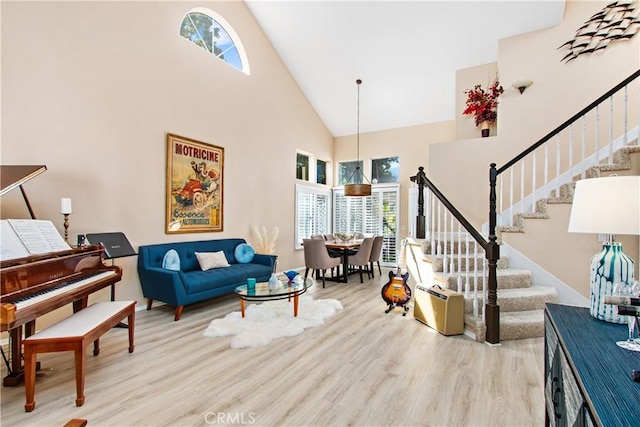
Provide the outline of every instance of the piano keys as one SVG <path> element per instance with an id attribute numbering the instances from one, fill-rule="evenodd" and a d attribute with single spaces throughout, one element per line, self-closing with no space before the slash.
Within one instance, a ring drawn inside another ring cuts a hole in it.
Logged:
<path id="1" fill-rule="evenodd" d="M 104 264 L 104 248 L 100 246 L 86 246 L 84 247 L 15 259 L 0 262 L 0 330 L 9 332 L 10 338 L 11 358 L 10 375 L 4 379 L 5 385 L 15 385 L 20 381 L 22 369 L 22 330 L 24 325 L 24 335 L 29 336 L 35 332 L 35 322 L 37 318 L 58 308 L 72 303 L 74 313 L 87 306 L 89 295 L 118 282 L 122 276 L 122 269 L 117 266 L 108 266 Z"/>

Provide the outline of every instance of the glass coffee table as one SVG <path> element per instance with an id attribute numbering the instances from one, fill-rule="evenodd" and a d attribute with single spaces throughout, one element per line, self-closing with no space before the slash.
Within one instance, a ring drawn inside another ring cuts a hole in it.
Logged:
<path id="1" fill-rule="evenodd" d="M 240 304 L 242 317 L 245 318 L 245 307 L 246 301 L 255 302 L 284 299 L 288 299 L 290 302 L 293 297 L 293 309 L 294 317 L 297 317 L 298 311 L 298 307 L 299 295 L 305 293 L 309 287 L 313 286 L 315 280 L 308 278 L 301 282 L 289 284 L 281 281 L 281 285 L 278 289 L 270 290 L 267 282 L 257 282 L 254 289 L 248 290 L 247 284 L 236 287 L 234 291 L 240 298 Z"/>

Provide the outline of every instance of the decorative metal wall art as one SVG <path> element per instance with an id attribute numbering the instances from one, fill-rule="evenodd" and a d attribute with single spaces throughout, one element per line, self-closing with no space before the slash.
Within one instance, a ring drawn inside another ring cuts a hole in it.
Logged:
<path id="1" fill-rule="evenodd" d="M 616 41 L 623 40 L 629 40 L 637 33 L 640 26 L 638 0 L 619 0 L 609 4 L 600 11 L 593 15 L 577 30 L 574 38 L 561 45 L 558 49 L 567 49 L 570 51 L 560 60 L 567 63 L 573 60 L 582 54 L 592 53 L 605 48 L 610 44 Z"/>

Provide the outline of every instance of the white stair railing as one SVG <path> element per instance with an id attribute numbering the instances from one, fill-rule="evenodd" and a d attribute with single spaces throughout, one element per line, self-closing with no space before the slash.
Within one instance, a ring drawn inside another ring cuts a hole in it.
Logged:
<path id="1" fill-rule="evenodd" d="M 604 162 L 613 163 L 615 152 L 625 146 L 638 144 L 638 126 L 640 122 L 640 84 L 634 80 L 606 98 L 589 111 L 570 123 L 554 137 L 555 143 L 555 156 L 549 156 L 553 148 L 551 139 L 530 152 L 512 165 L 507 173 L 500 173 L 498 179 L 497 225 L 504 227 L 514 226 L 516 214 L 536 213 L 538 200 L 551 197 L 560 197 L 564 194 L 562 186 L 578 179 L 586 179 L 589 168 Z M 631 114 L 630 97 L 635 101 L 638 112 L 635 117 Z M 607 117 L 601 117 L 600 106 L 605 106 L 608 111 Z M 600 132 L 606 128 L 605 138 Z M 602 139 L 606 139 L 606 144 L 602 144 Z"/>
<path id="2" fill-rule="evenodd" d="M 449 211 L 427 186 L 424 190 L 425 209 L 425 239 L 428 243 L 429 248 L 425 256 L 431 259 L 432 266 L 437 266 L 436 275 L 440 274 L 439 281 L 441 285 L 463 294 L 465 298 L 472 301 L 472 313 L 474 317 L 483 316 L 483 308 L 486 301 L 487 271 L 487 261 L 484 256 L 484 251 L 465 229 L 462 224 Z M 413 184 L 412 191 L 417 191 L 417 185 Z"/>

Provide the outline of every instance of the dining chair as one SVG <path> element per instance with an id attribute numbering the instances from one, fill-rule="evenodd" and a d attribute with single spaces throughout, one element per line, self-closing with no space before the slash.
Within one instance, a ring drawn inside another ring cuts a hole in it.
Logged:
<path id="1" fill-rule="evenodd" d="M 378 266 L 379 274 L 381 275 L 380 259 L 384 240 L 383 236 L 375 236 L 373 242 L 371 252 L 369 259 L 371 273 L 372 277 L 375 277 L 374 272 L 374 261 Z"/>
<path id="2" fill-rule="evenodd" d="M 305 260 L 305 279 L 307 278 L 309 270 L 310 269 L 322 272 L 322 277 L 323 289 L 325 286 L 325 273 L 326 269 L 332 269 L 339 266 L 341 262 L 341 258 L 333 258 L 329 256 L 324 240 L 316 239 L 303 239 L 303 244 Z M 316 279 L 318 278 L 316 273 Z"/>
<path id="3" fill-rule="evenodd" d="M 363 281 L 363 266 L 369 266 L 369 261 L 371 253 L 374 238 L 370 237 L 363 240 L 357 252 L 353 255 L 349 255 L 347 264 L 350 266 L 357 266 L 359 271 L 361 284 Z M 366 269 L 368 278 L 370 278 L 369 268 Z"/>
<path id="4" fill-rule="evenodd" d="M 321 235 L 311 235 L 311 239 L 325 240 L 323 236 Z"/>
<path id="5" fill-rule="evenodd" d="M 326 241 L 335 241 L 335 236 L 332 234 L 325 234 L 324 237 Z"/>

